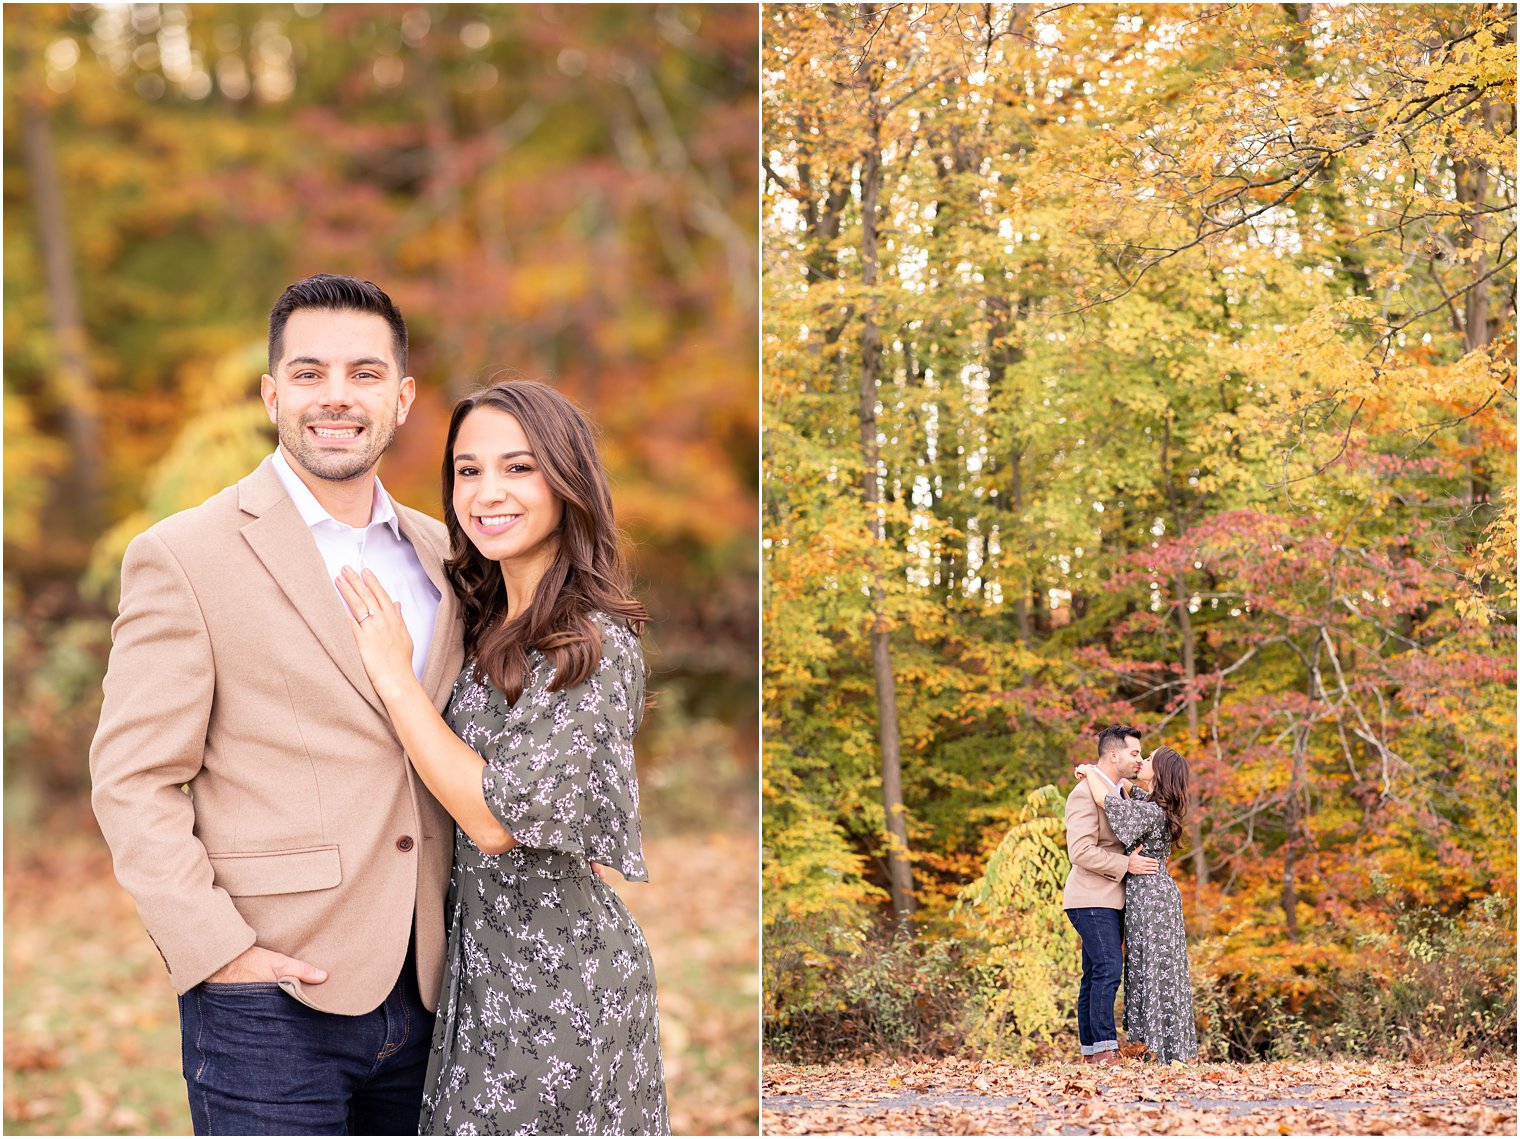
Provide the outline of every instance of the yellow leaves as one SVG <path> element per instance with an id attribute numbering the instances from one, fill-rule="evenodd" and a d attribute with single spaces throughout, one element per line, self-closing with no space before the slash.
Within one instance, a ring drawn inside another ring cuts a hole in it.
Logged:
<path id="1" fill-rule="evenodd" d="M 1381 289 L 1397 286 L 1409 280 L 1411 275 L 1403 262 L 1390 265 L 1377 273 L 1372 278 L 1371 283 L 1374 288 Z"/>
<path id="2" fill-rule="evenodd" d="M 768 802 L 763 863 L 765 921 L 769 924 L 782 919 L 795 922 L 821 915 L 846 923 L 854 916 L 864 917 L 861 907 L 887 899 L 886 892 L 864 881 L 865 859 L 851 847 L 840 828 L 810 804 L 794 801 L 790 808 Z"/>
<path id="3" fill-rule="evenodd" d="M 1368 346 L 1384 325 L 1373 302 L 1366 297 L 1355 296 L 1316 305 L 1305 318 L 1263 336 L 1243 348 L 1240 360 L 1252 376 L 1286 395 L 1289 408 L 1295 410 L 1328 396 L 1366 395 L 1375 393 L 1381 372 L 1367 357 Z"/>
<path id="4" fill-rule="evenodd" d="M 28 403 L 6 390 L 3 399 L 4 435 L 4 510 L 6 541 L 26 546 L 34 545 L 43 534 L 43 511 L 48 500 L 50 483 L 66 466 L 68 452 L 64 444 L 39 432 Z"/>
<path id="5" fill-rule="evenodd" d="M 1502 378 L 1493 370 L 1493 362 L 1485 350 L 1466 354 L 1452 365 L 1442 366 L 1413 365 L 1382 370 L 1365 387 L 1349 389 L 1349 395 L 1378 395 L 1407 406 L 1411 401 L 1435 401 L 1472 406 L 1482 402 L 1494 394 Z"/>
<path id="6" fill-rule="evenodd" d="M 103 597 L 116 587 L 121 559 L 130 540 L 157 520 L 198 504 L 245 475 L 272 449 L 272 429 L 263 403 L 248 391 L 246 380 L 248 364 L 263 359 L 261 350 L 254 346 L 235 351 L 209 368 L 207 380 L 193 407 L 199 408 L 184 423 L 174 441 L 146 473 L 146 491 L 142 507 L 111 528 L 96 543 L 83 584 L 85 589 Z"/>
<path id="7" fill-rule="evenodd" d="M 1496 12 L 1498 19 L 1492 19 L 1476 29 L 1467 41 L 1458 45 L 1454 51 L 1441 53 L 1414 71 L 1430 92 L 1458 92 L 1478 88 L 1489 88 L 1494 96 L 1513 101 L 1515 96 L 1516 42 L 1501 34 L 1505 17 Z"/>
<path id="8" fill-rule="evenodd" d="M 1517 603 L 1516 562 L 1517 535 L 1516 486 L 1511 482 L 1500 492 L 1500 510 L 1485 530 L 1483 540 L 1474 551 L 1456 607 L 1459 615 L 1485 628 L 1503 613 L 1514 611 Z"/>

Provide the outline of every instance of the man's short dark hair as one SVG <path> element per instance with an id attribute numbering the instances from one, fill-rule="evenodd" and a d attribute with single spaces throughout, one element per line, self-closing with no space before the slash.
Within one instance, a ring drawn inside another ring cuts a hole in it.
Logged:
<path id="1" fill-rule="evenodd" d="M 1115 725 L 1104 729 L 1098 734 L 1098 754 L 1100 759 L 1114 750 L 1121 750 L 1127 747 L 1127 739 L 1131 737 L 1140 738 L 1143 734 L 1140 729 L 1125 725 Z"/>
<path id="2" fill-rule="evenodd" d="M 328 274 L 316 274 L 286 287 L 270 312 L 268 340 L 268 371 L 273 374 L 282 356 L 284 328 L 292 312 L 309 309 L 371 313 L 382 317 L 392 327 L 394 355 L 404 377 L 408 369 L 408 341 L 406 325 L 400 311 L 385 292 L 371 282 L 348 276 Z"/>

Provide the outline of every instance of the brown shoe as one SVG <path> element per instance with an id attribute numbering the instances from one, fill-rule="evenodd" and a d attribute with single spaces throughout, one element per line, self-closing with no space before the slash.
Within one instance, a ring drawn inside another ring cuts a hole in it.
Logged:
<path id="1" fill-rule="evenodd" d="M 1121 1062 L 1118 1050 L 1106 1050 L 1094 1054 L 1088 1058 L 1088 1062 L 1093 1064 L 1109 1066 L 1114 1065 L 1119 1065 Z"/>

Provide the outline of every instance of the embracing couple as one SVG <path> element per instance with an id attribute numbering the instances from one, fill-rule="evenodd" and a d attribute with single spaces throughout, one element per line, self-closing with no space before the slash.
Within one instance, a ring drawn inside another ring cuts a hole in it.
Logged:
<path id="1" fill-rule="evenodd" d="M 645 881 L 632 739 L 644 712 L 643 609 L 632 597 L 591 425 L 567 399 L 540 383 L 500 382 L 459 401 L 442 451 L 442 524 L 389 498 L 376 468 L 415 399 L 404 320 L 386 293 L 365 280 L 319 274 L 288 287 L 270 313 L 263 397 L 279 448 L 232 488 L 151 527 L 128 547 L 100 724 L 91 751 L 94 807 L 121 882 L 133 895 L 179 995 L 183 1065 L 196 1134 L 669 1133 L 653 968 L 644 936 L 600 870 Z"/>
<path id="2" fill-rule="evenodd" d="M 1079 1039 L 1084 1063 L 1113 1064 L 1121 1062 L 1113 1009 L 1122 974 L 1125 990 L 1124 1026 L 1130 1045 L 1142 1044 L 1144 1058 L 1164 1062 L 1197 1060 L 1197 1043 L 1180 892 L 1165 867 L 1169 854 L 1181 837 L 1189 803 L 1189 769 L 1184 757 L 1164 746 L 1142 759 L 1140 729 L 1114 725 L 1099 733 L 1097 763 L 1077 767 L 1078 782 L 1066 804 L 1067 847 L 1071 863 L 1062 904 L 1081 939 L 1082 971 L 1078 1002 Z"/>

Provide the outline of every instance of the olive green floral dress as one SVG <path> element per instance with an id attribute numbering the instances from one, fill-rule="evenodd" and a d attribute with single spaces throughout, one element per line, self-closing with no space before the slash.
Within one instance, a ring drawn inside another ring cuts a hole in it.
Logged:
<path id="1" fill-rule="evenodd" d="M 458 680 L 444 717 L 456 733 L 487 760 L 482 781 L 487 804 L 519 844 L 499 857 L 482 853 L 458 827 L 449 900 L 449 957 L 439 1008 L 420 1124 L 421 1134 L 502 1135 L 669 1134 L 669 1125 L 659 1038 L 654 969 L 644 936 L 616 892 L 591 872 L 591 860 L 615 868 L 629 880 L 645 881 L 632 739 L 643 713 L 644 666 L 638 640 L 623 624 L 597 614 L 603 642 L 601 663 L 588 681 L 551 693 L 552 666 L 542 653 L 533 653 L 523 692 L 512 706 L 468 664 Z"/>
<path id="2" fill-rule="evenodd" d="M 1127 850 L 1156 859 L 1161 865 L 1154 875 L 1127 875 L 1125 879 L 1124 935 L 1125 939 L 1124 990 L 1124 1028 L 1130 1042 L 1144 1041 L 1158 1061 L 1196 1061 L 1198 1052 L 1181 895 L 1166 866 L 1171 850 L 1170 833 L 1162 807 L 1149 801 L 1143 789 L 1133 788 L 1129 799 L 1106 795 L 1103 806 L 1114 834 Z"/>

